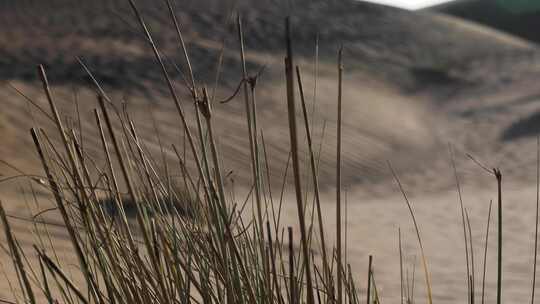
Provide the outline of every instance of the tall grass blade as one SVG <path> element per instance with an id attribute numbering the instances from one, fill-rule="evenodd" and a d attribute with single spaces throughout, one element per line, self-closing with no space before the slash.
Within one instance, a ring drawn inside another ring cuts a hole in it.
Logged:
<path id="1" fill-rule="evenodd" d="M 409 210 L 414 226 L 417 238 L 420 248 L 421 252 L 425 278 L 426 284 L 428 303 L 431 304 L 433 303 L 432 294 L 431 281 L 426 258 L 423 245 L 421 239 L 419 228 L 410 202 L 398 177 L 396 173 L 390 163 L 388 163 L 389 167 L 394 178 L 399 188 L 399 189 L 403 196 Z"/>
<path id="2" fill-rule="evenodd" d="M 305 266 L 305 270 L 307 291 L 306 292 L 308 304 L 314 304 L 314 300 L 312 284 L 311 268 L 307 236 L 305 223 L 304 210 L 302 199 L 301 181 L 298 152 L 298 146 L 295 103 L 293 57 L 291 37 L 290 18 L 286 18 L 286 30 L 285 34 L 286 38 L 287 56 L 285 59 L 285 66 L 287 86 L 287 100 L 289 127 L 294 179 L 297 208 L 299 220 L 303 258 L 303 263 Z"/>
<path id="3" fill-rule="evenodd" d="M 487 260 L 488 243 L 489 235 L 489 231 L 491 215 L 492 205 L 493 201 L 490 201 L 488 213 L 488 218 L 487 222 L 485 242 L 484 251 L 483 268 L 482 289 L 481 303 L 484 304 L 485 296 L 485 282 L 487 266 L 486 264 Z"/>
<path id="4" fill-rule="evenodd" d="M 460 182 L 458 176 L 455 160 L 454 150 L 453 152 L 452 146 L 449 145 L 449 150 L 451 159 L 451 163 L 453 170 L 456 186 L 460 207 L 461 215 L 461 219 L 463 231 L 463 237 L 465 249 L 466 261 L 466 277 L 468 296 L 468 303 L 471 303 L 471 291 L 472 287 L 470 283 L 470 275 L 471 275 L 469 255 L 469 244 L 466 229 L 466 224 L 465 209 L 463 203 L 462 192 Z"/>
<path id="5" fill-rule="evenodd" d="M 470 289 L 470 300 L 471 304 L 474 304 L 475 300 L 475 278 L 474 257 L 474 250 L 472 240 L 472 233 L 471 228 L 470 221 L 467 209 L 465 209 L 466 218 L 469 236 L 469 241 L 470 255 L 471 265 L 470 284 L 471 288 Z"/>
<path id="6" fill-rule="evenodd" d="M 22 284 L 21 288 L 28 298 L 29 303 L 35 304 L 36 302 L 33 290 L 29 280 L 27 272 L 22 260 L 21 253 L 16 243 L 16 240 L 13 234 L 9 223 L 7 219 L 6 213 L 2 203 L 0 200 L 0 218 L 2 221 L 8 245 L 13 261 L 15 269 L 17 270 L 22 280 Z"/>
<path id="7" fill-rule="evenodd" d="M 401 230 L 402 229 L 398 228 L 398 239 L 399 253 L 400 273 L 400 303 L 403 304 L 404 294 L 403 295 L 404 287 L 403 268 L 403 258 L 402 247 L 401 234 Z"/>
<path id="8" fill-rule="evenodd" d="M 342 242 L 341 229 L 342 225 L 341 206 L 341 170 L 342 165 L 341 161 L 342 127 L 342 87 L 343 65 L 342 57 L 343 53 L 343 47 L 341 47 L 338 52 L 338 87 L 337 110 L 337 150 L 336 155 L 337 159 L 336 166 L 336 236 L 336 245 L 337 265 L 338 269 L 337 274 L 337 304 L 343 304 L 342 282 L 343 278 L 340 270 L 342 263 Z"/>
<path id="9" fill-rule="evenodd" d="M 329 265 L 327 255 L 325 236 L 324 231 L 324 225 L 321 208 L 319 184 L 315 156 L 313 150 L 313 146 L 310 126 L 307 112 L 305 99 L 301 75 L 298 65 L 296 68 L 297 79 L 300 93 L 302 109 L 309 153 L 311 170 L 311 174 L 313 179 L 313 187 L 314 191 L 316 208 L 320 238 L 321 238 L 322 259 L 324 271 L 324 276 L 327 285 L 330 281 L 329 275 L 330 277 Z"/>
<path id="10" fill-rule="evenodd" d="M 497 304 L 502 304 L 502 235 L 503 231 L 502 224 L 502 175 L 500 169 L 492 169 L 497 181 L 498 205 L 498 240 L 497 271 Z"/>
<path id="11" fill-rule="evenodd" d="M 372 275 L 372 255 L 369 255 L 368 274 L 367 286 L 366 297 L 366 304 L 370 304 L 371 294 L 371 287 L 372 281 L 371 283 Z"/>
<path id="12" fill-rule="evenodd" d="M 538 252 L 538 243 L 539 221 L 539 216 L 540 194 L 540 137 L 537 137 L 537 153 L 536 176 L 536 206 L 535 229 L 535 234 L 534 251 L 533 274 L 532 287 L 531 304 L 534 304 L 536 283 L 537 258 Z"/>

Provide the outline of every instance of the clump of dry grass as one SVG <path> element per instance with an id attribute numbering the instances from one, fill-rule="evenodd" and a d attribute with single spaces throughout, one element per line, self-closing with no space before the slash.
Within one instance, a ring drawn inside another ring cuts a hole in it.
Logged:
<path id="1" fill-rule="evenodd" d="M 249 77 L 245 65 L 241 19 L 237 19 L 244 84 L 244 92 L 256 212 L 252 218 L 242 213 L 246 203 L 227 197 L 223 179 L 212 111 L 212 100 L 203 85 L 197 83 L 172 4 L 167 1 L 169 11 L 187 67 L 188 80 L 185 84 L 191 93 L 198 128 L 194 132 L 187 123 L 188 112 L 184 109 L 157 47 L 147 26 L 134 1 L 130 1 L 131 7 L 162 71 L 182 123 L 196 171 L 190 171 L 175 147 L 162 147 L 176 152 L 183 179 L 183 187 L 180 192 L 166 169 L 162 174 L 137 135 L 137 123 L 126 114 L 116 110 L 111 100 L 83 61 L 79 61 L 93 81 L 97 91 L 99 109 L 95 109 L 96 127 L 100 135 L 106 170 L 100 170 L 85 152 L 74 131 L 66 127 L 57 110 L 54 94 L 49 85 L 45 69 L 40 65 L 38 71 L 61 142 L 60 147 L 52 144 L 47 133 L 40 129 L 32 129 L 31 134 L 50 188 L 78 259 L 83 285 L 75 284 L 64 272 L 62 262 L 56 258 L 55 250 L 36 244 L 34 253 L 22 251 L 1 206 L 0 211 L 14 265 L 20 278 L 21 300 L 36 304 L 36 294 L 41 294 L 51 303 L 185 303 L 193 301 L 208 303 L 314 303 L 345 302 L 358 303 L 357 289 L 354 285 L 350 268 L 343 263 L 340 248 L 335 256 L 328 257 L 322 220 L 317 225 L 305 219 L 306 206 L 299 167 L 297 122 L 294 97 L 297 89 L 294 70 L 300 86 L 300 69 L 294 66 L 289 21 L 286 34 L 287 47 L 286 68 L 292 163 L 296 188 L 300 237 L 299 255 L 294 249 L 293 228 L 280 226 L 280 212 L 265 213 L 271 203 L 261 198 L 270 196 L 260 167 L 265 147 L 257 121 L 255 79 Z M 319 231 L 324 259 L 322 265 L 313 256 L 316 245 L 312 231 Z M 315 158 L 310 148 L 314 189 L 318 192 Z M 26 258 L 33 253 L 37 257 L 40 269 L 36 271 Z M 302 95 L 305 131 L 310 132 L 305 103 Z M 320 220 L 320 200 L 316 202 Z M 284 235 L 285 227 L 290 234 L 287 240 Z M 341 227 L 341 216 L 338 212 L 338 223 Z"/>
<path id="2" fill-rule="evenodd" d="M 280 207 L 263 198 L 271 197 L 270 188 L 262 185 L 268 181 L 260 169 L 267 159 L 262 129 L 257 124 L 256 77 L 249 77 L 246 67 L 241 18 L 237 18 L 239 54 L 242 64 L 243 89 L 254 194 L 254 213 L 246 216 L 243 211 L 249 199 L 242 201 L 227 196 L 221 166 L 212 110 L 213 99 L 209 95 L 205 86 L 197 83 L 175 11 L 169 0 L 167 5 L 187 67 L 188 80 L 184 83 L 191 93 L 197 125 L 196 131 L 191 130 L 185 110 L 159 51 L 145 22 L 134 1 L 130 0 L 131 7 L 160 68 L 178 112 L 196 170 L 190 171 L 176 147 L 161 145 L 161 150 L 175 151 L 183 180 L 181 188 L 174 183 L 166 162 L 162 174 L 137 134 L 137 122 L 118 110 L 83 61 L 78 60 L 92 80 L 98 93 L 99 108 L 95 110 L 96 128 L 100 136 L 106 169 L 102 171 L 85 152 L 74 130 L 67 128 L 61 118 L 43 66 L 38 69 L 54 122 L 61 139 L 61 146 L 53 145 L 44 129 L 31 129 L 31 135 L 46 177 L 48 188 L 53 195 L 77 258 L 82 284 L 72 282 L 54 248 L 41 245 L 48 232 L 36 235 L 40 242 L 34 246 L 34 252 L 23 252 L 0 201 L 0 215 L 21 292 L 18 298 L 29 303 L 36 303 L 38 294 L 44 296 L 49 303 L 280 303 L 360 303 L 357 287 L 346 258 L 342 258 L 341 169 L 341 128 L 343 60 L 341 47 L 338 56 L 337 108 L 338 114 L 336 176 L 336 246 L 329 246 L 325 240 L 316 164 L 300 69 L 294 65 L 291 26 L 287 18 L 285 35 L 286 47 L 285 65 L 290 143 L 300 236 L 298 253 L 294 249 L 293 228 L 280 225 Z M 313 184 L 314 204 L 318 221 L 307 221 L 305 217 L 306 203 L 299 161 L 299 129 L 297 123 L 295 97 L 299 90 L 310 163 L 309 182 Z M 471 226 L 467 212 L 463 205 L 457 172 L 454 166 L 462 215 L 467 269 L 468 303 L 475 302 L 474 261 Z M 427 302 L 432 303 L 431 280 L 424 246 L 412 206 L 396 173 L 390 167 L 410 213 L 420 250 L 426 285 Z M 502 176 L 499 170 L 488 171 L 498 179 L 498 271 L 497 302 L 501 302 L 502 260 Z M 404 279 L 401 234 L 399 230 L 401 302 L 414 303 L 414 269 L 412 288 Z M 380 303 L 373 267 L 373 257 L 369 256 L 366 303 Z M 491 204 L 487 223 L 482 290 L 482 304 L 484 299 L 487 246 L 491 209 Z M 28 262 L 31 254 L 37 257 L 39 269 Z M 313 256 L 315 249 L 323 254 L 319 260 Z M 120 130 L 114 129 L 113 124 L 120 125 Z M 278 208 L 277 212 L 262 212 Z"/>

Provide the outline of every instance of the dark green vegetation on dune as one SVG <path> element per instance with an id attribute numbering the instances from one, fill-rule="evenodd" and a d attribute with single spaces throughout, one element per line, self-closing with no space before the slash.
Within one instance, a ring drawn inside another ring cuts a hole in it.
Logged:
<path id="1" fill-rule="evenodd" d="M 376 77 L 405 89 L 416 90 L 431 84 L 452 86 L 481 80 L 474 73 L 473 63 L 490 59 L 501 61 L 511 54 L 512 58 L 534 55 L 530 49 L 507 44 L 480 33 L 462 31 L 453 24 L 425 13 L 414 13 L 357 1 L 303 1 L 294 1 L 294 20 L 298 23 L 296 43 L 298 57 L 309 57 L 313 56 L 315 36 L 319 37 L 321 47 L 320 54 L 322 62 L 329 62 L 335 57 L 336 45 L 347 42 L 346 53 L 350 59 L 349 67 L 362 69 Z M 79 67 L 75 57 L 80 56 L 106 86 L 126 89 L 144 86 L 141 80 L 160 84 L 160 71 L 154 66 L 143 37 L 136 31 L 136 22 L 121 0 L 76 2 L 68 0 L 38 1 L 24 1 L 2 0 L 0 4 L 0 41 L 3 46 L 0 50 L 0 80 L 37 80 L 31 67 L 41 63 L 49 68 L 52 79 L 58 84 L 87 83 L 87 77 Z M 193 67 L 201 80 L 212 83 L 223 42 L 229 50 L 235 38 L 234 27 L 228 14 L 233 4 L 246 18 L 246 47 L 260 55 L 258 60 L 248 56 L 246 64 L 258 67 L 268 64 L 273 66 L 268 74 L 279 75 L 280 63 L 271 60 L 281 54 L 282 42 L 276 39 L 283 29 L 278 20 L 288 8 L 277 1 L 224 1 L 203 0 L 181 2 L 174 4 L 181 27 L 186 31 L 185 36 L 195 63 Z M 166 8 L 162 1 L 140 0 L 141 11 L 147 15 L 149 24 L 155 29 L 155 39 L 167 61 L 176 62 L 181 68 L 183 61 L 178 51 L 172 23 L 160 13 Z M 227 51 L 224 56 L 222 82 L 230 87 L 238 82 L 238 58 Z M 169 67 L 171 75 L 176 78 L 182 77 L 174 67 Z M 476 41 L 475 45 L 463 46 L 462 41 Z"/>
<path id="2" fill-rule="evenodd" d="M 540 43 L 540 32 L 537 30 L 540 26 L 540 7 L 537 1 L 521 1 L 511 0 L 507 1 L 483 0 L 459 0 L 429 8 L 428 10 L 440 12 L 482 24 L 507 33 L 532 41 L 536 43 Z"/>

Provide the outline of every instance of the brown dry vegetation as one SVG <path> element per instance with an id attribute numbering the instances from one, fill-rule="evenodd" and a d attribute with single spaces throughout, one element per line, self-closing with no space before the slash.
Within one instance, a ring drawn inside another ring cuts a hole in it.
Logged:
<path id="1" fill-rule="evenodd" d="M 538 48 L 522 40 L 452 18 L 423 12 L 410 12 L 361 2 L 343 1 L 296 1 L 293 8 L 294 43 L 297 62 L 303 69 L 309 109 L 312 105 L 315 79 L 314 55 L 317 33 L 320 42 L 316 105 L 312 122 L 316 148 L 322 142 L 320 184 L 328 212 L 332 212 L 336 129 L 335 117 L 337 48 L 343 43 L 345 48 L 343 147 L 343 184 L 349 190 L 351 254 L 360 273 L 364 273 L 368 253 L 375 253 L 380 278 L 390 299 L 397 299 L 395 239 L 397 227 L 410 225 L 402 204 L 395 203 L 397 194 L 385 162 L 389 159 L 401 174 L 403 183 L 415 196 L 426 195 L 419 199 L 418 216 L 424 227 L 429 259 L 433 265 L 434 281 L 435 297 L 441 301 L 451 302 L 461 298 L 463 269 L 445 266 L 460 261 L 461 254 L 460 231 L 452 174 L 441 174 L 449 170 L 448 141 L 456 147 L 459 172 L 471 201 L 469 206 L 475 241 L 481 242 L 488 200 L 492 197 L 492 178 L 485 178 L 463 153 L 472 153 L 493 166 L 501 166 L 509 183 L 511 202 L 533 202 L 534 196 L 529 186 L 534 184 L 535 143 L 530 133 L 516 132 L 527 121 L 526 130 L 537 128 L 538 94 L 535 85 L 540 75 Z M 91 111 L 96 107 L 95 90 L 76 59 L 77 55 L 87 64 L 118 106 L 125 101 L 149 152 L 159 158 L 160 152 L 152 117 L 157 121 L 162 142 L 183 146 L 184 140 L 175 110 L 160 72 L 129 8 L 123 1 L 86 1 L 79 4 L 69 0 L 39 1 L 5 1 L 0 1 L 0 67 L 1 135 L 3 139 L 0 158 L 29 174 L 42 174 L 27 130 L 33 126 L 54 127 L 50 120 L 10 87 L 15 87 L 43 108 L 46 104 L 35 70 L 36 63 L 45 63 L 61 115 L 73 117 L 72 124 L 78 129 L 76 99 L 79 107 L 85 151 L 99 162 L 104 162 Z M 287 129 L 283 69 L 283 17 L 289 8 L 280 3 L 268 1 L 238 1 L 236 8 L 244 18 L 248 69 L 251 75 L 266 66 L 257 87 L 259 122 L 267 145 L 272 186 L 279 187 L 286 162 L 289 142 Z M 216 90 L 216 100 L 222 100 L 231 95 L 242 77 L 235 29 L 229 17 L 231 3 L 206 0 L 175 3 L 198 81 L 213 90 L 220 51 L 224 45 L 222 72 Z M 249 187 L 250 175 L 248 144 L 242 100 L 238 97 L 225 104 L 215 104 L 215 116 L 224 172 L 231 172 L 240 193 Z M 193 107 L 179 71 L 185 71 L 185 64 L 164 5 L 161 1 L 138 1 L 167 63 L 189 115 L 189 124 L 195 128 Z M 509 204 L 508 221 L 509 235 L 521 234 L 505 244 L 509 252 L 522 259 L 509 265 L 509 294 L 515 299 L 527 299 L 529 292 L 518 279 L 525 273 L 529 274 L 532 204 Z M 1 198 L 10 213 L 28 217 L 19 187 L 28 185 L 25 181 L 1 183 Z M 32 237 L 25 222 L 14 222 L 13 226 L 25 249 L 30 248 Z M 73 259 L 65 232 L 58 228 L 55 235 L 60 252 Z M 50 195 L 37 188 L 41 200 L 34 213 L 51 206 Z M 285 208 L 293 223 L 295 207 L 288 187 Z M 0 164 L 0 174 L 6 176 L 19 174 L 11 168 Z M 405 246 L 411 257 L 416 251 L 415 242 L 410 241 Z M 59 222 L 58 213 L 46 213 L 47 221 Z M 305 148 L 302 153 L 306 171 L 309 165 Z M 174 152 L 167 150 L 166 157 L 174 159 Z M 178 177 L 179 169 L 171 174 Z"/>

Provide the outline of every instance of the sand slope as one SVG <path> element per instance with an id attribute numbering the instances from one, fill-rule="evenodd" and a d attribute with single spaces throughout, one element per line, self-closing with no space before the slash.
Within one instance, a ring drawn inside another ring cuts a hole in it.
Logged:
<path id="1" fill-rule="evenodd" d="M 488 201 L 493 197 L 493 181 L 464 155 L 469 152 L 491 166 L 500 166 L 509 182 L 508 253 L 518 260 L 508 264 L 508 300 L 527 299 L 529 275 L 532 223 L 535 151 L 534 129 L 538 128 L 539 94 L 534 85 L 540 76 L 539 53 L 535 46 L 516 38 L 453 18 L 424 12 L 410 12 L 361 2 L 345 1 L 297 1 L 293 8 L 294 40 L 297 62 L 302 67 L 309 107 L 316 101 L 313 123 L 317 146 L 322 141 L 321 181 L 328 211 L 332 212 L 335 150 L 336 51 L 342 42 L 345 48 L 343 176 L 350 204 L 350 258 L 362 279 L 368 253 L 375 254 L 378 277 L 385 300 L 399 299 L 398 263 L 396 246 L 397 226 L 405 227 L 408 259 L 418 254 L 407 212 L 389 175 L 386 161 L 391 160 L 407 188 L 415 202 L 433 272 L 435 295 L 438 303 L 451 303 L 463 300 L 464 276 L 458 209 L 449 162 L 448 142 L 455 146 L 459 171 L 471 216 L 475 240 L 481 242 Z M 4 144 L 0 146 L 0 157 L 28 173 L 41 173 L 27 130 L 36 125 L 51 129 L 51 122 L 11 88 L 11 84 L 46 109 L 46 103 L 36 76 L 35 64 L 45 63 L 62 115 L 76 116 L 75 95 L 78 102 L 86 151 L 100 162 L 102 157 L 91 111 L 96 105 L 94 89 L 74 57 L 80 56 L 100 80 L 117 105 L 125 101 L 150 152 L 157 157 L 159 150 L 150 113 L 158 123 L 163 142 L 182 145 L 182 133 L 175 109 L 150 51 L 138 33 L 135 21 L 122 1 L 96 1 L 77 5 L 67 0 L 53 0 L 47 4 L 37 1 L 0 1 L 0 19 L 4 23 L 0 35 L 0 99 L 2 106 L 0 129 Z M 237 5 L 244 18 L 249 72 L 254 73 L 266 66 L 257 88 L 259 117 L 267 146 L 271 177 L 278 186 L 287 159 L 288 139 L 283 79 L 283 17 L 286 7 L 276 1 L 264 0 L 255 5 L 250 1 L 239 1 Z M 223 71 L 215 93 L 217 102 L 230 95 L 241 78 L 236 34 L 225 13 L 231 3 L 205 0 L 177 3 L 178 13 L 186 35 L 198 82 L 213 88 L 219 52 L 225 40 Z M 249 184 L 248 147 L 242 99 L 238 96 L 228 104 L 214 104 L 225 171 L 231 171 L 241 186 Z M 192 123 L 193 111 L 180 75 L 170 63 L 184 64 L 163 4 L 138 0 L 175 77 Z M 27 185 L 24 181 L 1 184 L 0 196 L 13 214 L 28 216 L 18 186 Z M 27 249 L 31 245 L 27 222 L 14 224 Z M 317 87 L 315 91 L 315 36 L 320 42 Z M 56 240 L 66 255 L 71 255 L 65 237 L 59 230 Z M 294 204 L 286 204 L 288 220 L 295 220 Z M 17 173 L 0 164 L 0 174 L 8 176 Z M 46 219 L 57 222 L 57 214 L 49 213 Z M 50 205 L 45 199 L 33 212 Z M 418 296 L 424 293 L 418 276 Z M 9 291 L 0 295 L 9 299 Z"/>

